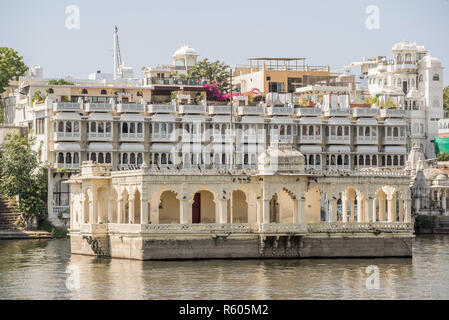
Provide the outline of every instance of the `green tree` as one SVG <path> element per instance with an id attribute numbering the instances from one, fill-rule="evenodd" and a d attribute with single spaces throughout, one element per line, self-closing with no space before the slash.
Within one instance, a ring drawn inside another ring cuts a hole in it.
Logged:
<path id="1" fill-rule="evenodd" d="M 17 52 L 11 48 L 5 47 L 0 47 L 0 94 L 2 94 L 8 86 L 11 80 L 18 80 L 19 77 L 24 75 L 27 72 L 28 68 L 23 61 L 23 57 L 19 56 Z"/>
<path id="2" fill-rule="evenodd" d="M 443 152 L 437 155 L 437 161 L 449 161 L 449 153 Z"/>
<path id="3" fill-rule="evenodd" d="M 207 58 L 197 62 L 193 67 L 188 70 L 188 78 L 198 78 L 209 82 L 214 81 L 217 85 L 220 91 L 224 92 L 228 90 L 229 86 L 229 67 L 224 64 L 218 60 L 214 62 L 209 62 Z"/>
<path id="4" fill-rule="evenodd" d="M 53 79 L 48 81 L 48 85 L 74 85 L 74 83 L 67 81 L 63 79 Z"/>
<path id="5" fill-rule="evenodd" d="M 47 206 L 47 169 L 43 167 L 39 166 L 38 153 L 32 149 L 35 142 L 35 138 L 30 136 L 23 136 L 18 132 L 14 131 L 5 135 L 3 144 L 4 150 L 0 156 L 0 169 L 1 173 L 0 180 L 0 192 L 5 198 L 14 199 L 17 195 L 19 198 L 18 207 L 21 214 L 22 227 L 27 227 L 32 218 L 45 215 Z"/>
<path id="6" fill-rule="evenodd" d="M 444 110 L 449 111 L 449 86 L 448 86 L 443 89 L 443 104 Z"/>

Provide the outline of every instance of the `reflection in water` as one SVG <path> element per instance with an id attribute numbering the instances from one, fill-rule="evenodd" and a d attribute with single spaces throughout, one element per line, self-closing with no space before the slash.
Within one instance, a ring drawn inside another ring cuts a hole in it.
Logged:
<path id="1" fill-rule="evenodd" d="M 413 259 L 332 259 L 278 260 L 208 260 L 186 261 L 138 261 L 114 259 L 103 259 L 86 256 L 70 256 L 68 240 L 56 240 L 0 241 L 0 299 L 410 299 L 449 299 L 449 236 L 418 236 L 415 241 Z M 380 289 L 367 289 L 366 280 L 370 274 L 366 273 L 366 268 L 371 265 L 378 266 L 380 273 Z M 79 284 L 79 289 L 68 290 L 66 282 L 69 277 L 78 281 L 71 282 Z M 68 267 L 73 273 L 67 273 Z"/>

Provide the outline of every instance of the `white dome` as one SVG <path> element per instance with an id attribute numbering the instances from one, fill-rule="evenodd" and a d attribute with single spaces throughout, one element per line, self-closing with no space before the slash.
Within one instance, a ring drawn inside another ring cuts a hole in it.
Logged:
<path id="1" fill-rule="evenodd" d="M 401 42 L 395 44 L 392 49 L 394 51 L 408 50 L 411 51 L 425 51 L 425 50 L 424 46 L 419 46 L 414 42 L 405 41 L 401 41 Z"/>
<path id="2" fill-rule="evenodd" d="M 199 55 L 196 50 L 187 45 L 184 45 L 178 49 L 174 54 L 173 56 L 174 58 L 182 56 L 190 55 L 193 56 L 197 56 Z"/>

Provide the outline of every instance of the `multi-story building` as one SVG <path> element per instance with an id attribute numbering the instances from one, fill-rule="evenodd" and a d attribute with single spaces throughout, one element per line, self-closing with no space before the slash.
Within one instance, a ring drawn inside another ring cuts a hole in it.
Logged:
<path id="1" fill-rule="evenodd" d="M 255 89 L 266 93 L 270 92 L 281 93 L 294 93 L 296 89 L 301 87 L 315 84 L 319 82 L 324 82 L 327 86 L 336 76 L 331 75 L 329 66 L 310 66 L 305 64 L 305 58 L 253 58 L 249 60 L 250 65 L 238 65 L 235 69 L 233 82 L 240 90 L 243 93 L 251 91 Z"/>
<path id="2" fill-rule="evenodd" d="M 362 74 L 366 75 L 368 80 L 368 91 L 371 96 L 379 97 L 379 107 L 385 107 L 405 109 L 405 119 L 407 123 L 407 150 L 410 151 L 412 146 L 416 144 L 420 145 L 427 157 L 431 158 L 435 156 L 434 149 L 434 138 L 438 132 L 438 120 L 444 117 L 442 96 L 443 88 L 443 68 L 440 60 L 430 55 L 424 47 L 410 42 L 399 42 L 392 47 L 393 59 L 389 60 L 385 57 L 378 57 L 365 60 L 362 64 Z"/>

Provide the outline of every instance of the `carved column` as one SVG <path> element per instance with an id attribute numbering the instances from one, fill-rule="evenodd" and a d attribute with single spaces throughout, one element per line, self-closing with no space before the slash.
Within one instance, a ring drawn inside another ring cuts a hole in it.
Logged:
<path id="1" fill-rule="evenodd" d="M 344 191 L 346 192 L 343 192 L 341 197 L 342 203 L 342 221 L 344 222 L 348 222 L 347 208 L 348 198 L 348 191 Z"/>
<path id="2" fill-rule="evenodd" d="M 117 200 L 117 224 L 121 224 L 122 223 L 123 207 L 123 200 L 120 194 Z"/>
<path id="3" fill-rule="evenodd" d="M 369 198 L 365 200 L 366 202 L 366 222 L 372 222 L 374 221 L 373 214 L 373 202 L 375 202 L 371 199 Z"/>
<path id="4" fill-rule="evenodd" d="M 148 199 L 142 195 L 141 202 L 141 208 L 140 212 L 141 214 L 141 224 L 148 224 L 149 220 L 148 211 Z"/>
<path id="5" fill-rule="evenodd" d="M 218 200 L 218 206 L 219 208 L 217 216 L 216 223 L 222 224 L 226 224 L 227 222 L 227 209 L 228 211 L 227 199 L 222 199 Z M 232 221 L 231 222 L 232 224 Z"/>
<path id="6" fill-rule="evenodd" d="M 189 202 L 187 199 L 184 199 L 180 200 L 180 224 L 189 224 Z"/>
<path id="7" fill-rule="evenodd" d="M 406 199 L 404 202 L 404 222 L 409 223 L 411 222 L 411 199 Z"/>
<path id="8" fill-rule="evenodd" d="M 330 213 L 329 218 L 329 222 L 336 222 L 337 220 L 337 201 L 336 199 L 333 199 L 329 200 L 329 211 Z"/>
<path id="9" fill-rule="evenodd" d="M 134 222 L 134 215 L 135 211 L 134 204 L 134 196 L 133 194 L 129 196 L 129 220 L 129 224 L 133 224 Z"/>
<path id="10" fill-rule="evenodd" d="M 357 211 L 357 222 L 360 222 L 358 223 L 364 222 L 364 197 L 361 195 L 357 195 L 357 206 L 358 204 Z"/>
<path id="11" fill-rule="evenodd" d="M 395 220 L 396 215 L 395 208 L 395 202 L 394 204 L 395 199 L 394 194 L 389 194 L 391 195 L 387 195 L 387 202 L 388 218 L 388 222 L 394 222 Z"/>
<path id="12" fill-rule="evenodd" d="M 263 200 L 263 206 L 262 223 L 270 223 L 270 200 Z"/>

